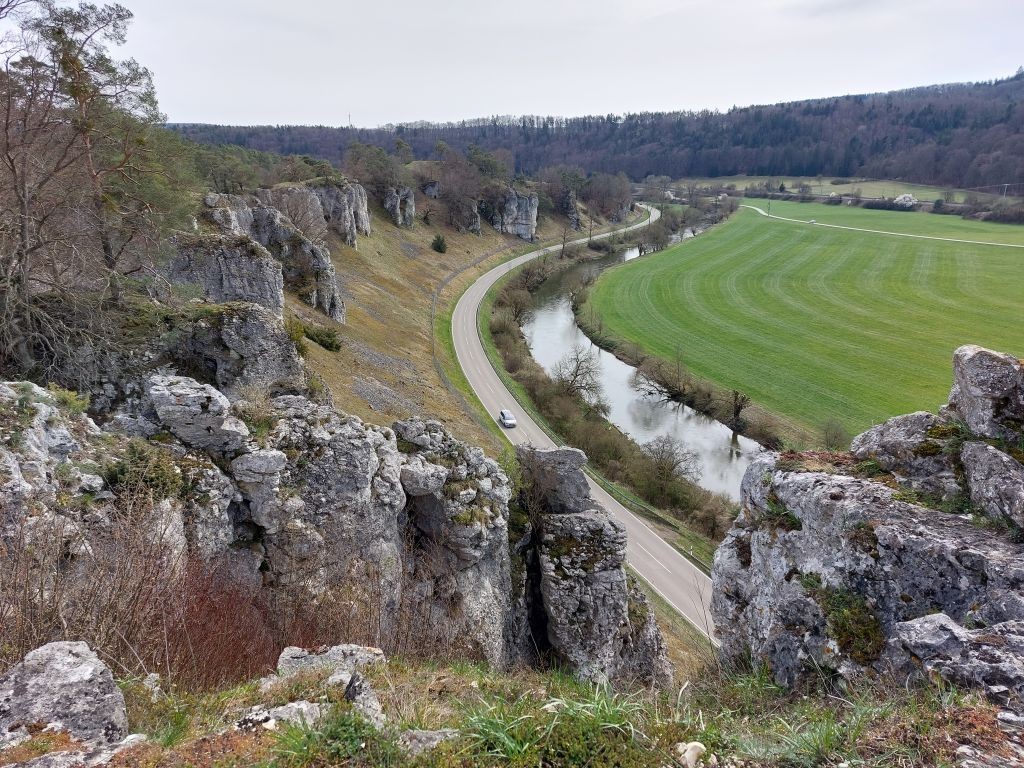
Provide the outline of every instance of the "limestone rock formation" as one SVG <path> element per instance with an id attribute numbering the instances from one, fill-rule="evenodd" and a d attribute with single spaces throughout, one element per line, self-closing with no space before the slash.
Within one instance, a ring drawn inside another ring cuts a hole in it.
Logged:
<path id="1" fill-rule="evenodd" d="M 961 346 L 955 353 L 953 361 L 954 382 L 949 398 L 949 408 L 961 417 L 971 431 L 983 438 L 1012 438 L 1019 435 L 1024 424 L 1024 364 L 1015 356 L 991 351 L 974 345 Z"/>
<path id="2" fill-rule="evenodd" d="M 1024 399 L 1017 358 L 974 347 L 961 347 L 954 356 L 955 383 L 950 403 L 936 416 L 922 412 L 895 418 L 853 439 L 853 455 L 762 454 L 750 465 L 742 483 L 742 511 L 714 558 L 712 611 L 726 657 L 751 656 L 769 666 L 778 682 L 791 686 L 812 667 L 830 669 L 851 677 L 868 668 L 916 673 L 931 670 L 956 683 L 981 686 L 997 702 L 1022 712 L 1024 592 L 1024 545 L 1017 534 L 1024 495 L 1024 467 L 1010 453 L 1018 451 L 1022 435 L 1015 405 Z M 1000 523 L 995 528 L 976 523 L 987 515 Z"/>
<path id="3" fill-rule="evenodd" d="M 535 238 L 539 200 L 538 195 L 534 193 L 524 194 L 510 186 L 504 194 L 496 203 L 490 213 L 490 220 L 495 229 L 503 233 L 513 234 L 525 240 L 532 242 Z"/>
<path id="4" fill-rule="evenodd" d="M 421 190 L 425 196 L 431 199 L 439 199 L 441 195 L 441 182 L 437 180 L 431 180 L 421 184 Z"/>
<path id="5" fill-rule="evenodd" d="M 173 238 L 172 243 L 177 253 L 168 265 L 167 276 L 172 284 L 190 284 L 198 287 L 206 298 L 214 302 L 244 301 L 259 304 L 281 318 L 284 304 L 283 281 L 281 264 L 264 248 L 250 238 L 232 235 L 183 235 Z"/>
<path id="6" fill-rule="evenodd" d="M 626 571 L 626 530 L 591 497 L 582 466 L 586 456 L 576 449 L 541 450 L 519 445 L 517 451 L 528 492 L 544 510 L 533 530 L 538 568 L 540 604 L 532 607 L 533 612 L 542 612 L 541 625 L 546 625 L 546 638 L 555 654 L 582 679 L 603 683 L 617 678 L 645 679 L 663 685 L 671 678 L 659 630 L 644 594 L 630 583 Z"/>
<path id="7" fill-rule="evenodd" d="M 386 190 L 383 201 L 383 206 L 390 215 L 397 226 L 412 227 L 415 221 L 415 196 L 413 190 L 408 187 L 391 187 Z"/>
<path id="8" fill-rule="evenodd" d="M 291 212 L 301 223 L 295 222 L 279 209 L 268 205 L 256 197 L 209 193 L 204 199 L 206 217 L 226 234 L 248 236 L 268 250 L 282 264 L 285 284 L 305 301 L 339 322 L 344 322 L 345 312 L 344 302 L 329 252 L 322 240 L 327 225 L 319 198 L 309 187 L 303 186 L 262 190 L 264 198 L 291 208 Z"/>
<path id="9" fill-rule="evenodd" d="M 218 306 L 217 310 L 182 329 L 177 342 L 168 352 L 169 359 L 183 369 L 199 372 L 232 400 L 236 400 L 247 392 L 255 391 L 273 394 L 289 394 L 305 392 L 307 379 L 302 362 L 280 319 L 259 305 L 235 302 Z"/>
<path id="10" fill-rule="evenodd" d="M 582 222 L 580 216 L 576 192 L 572 189 L 566 188 L 558 202 L 559 212 L 565 216 L 573 229 L 578 231 L 582 229 Z"/>
<path id="11" fill-rule="evenodd" d="M 850 450 L 858 459 L 876 461 L 882 470 L 893 473 L 897 480 L 915 490 L 936 493 L 945 499 L 956 495 L 960 490 L 956 475 L 955 457 L 942 448 L 954 434 L 936 415 L 922 411 L 892 418 L 855 437 Z"/>
<path id="12" fill-rule="evenodd" d="M 187 445 L 219 455 L 231 453 L 239 450 L 249 438 L 249 431 L 245 424 L 230 412 L 230 401 L 219 391 L 208 385 L 203 385 L 188 377 L 169 375 L 153 375 L 145 381 L 145 394 L 154 411 L 157 421 Z"/>
<path id="13" fill-rule="evenodd" d="M 995 520 L 1007 520 L 1017 526 L 1024 528 L 1024 467 L 1020 462 L 987 443 L 979 442 L 966 442 L 959 454 L 972 504 L 987 516 Z"/>
<path id="14" fill-rule="evenodd" d="M 990 627 L 968 630 L 944 613 L 935 613 L 896 625 L 893 638 L 889 642 L 888 653 L 897 667 L 906 667 L 903 671 L 912 675 L 920 670 L 937 675 L 956 686 L 980 688 L 994 701 L 1017 711 L 1024 711 L 1024 621 L 1015 620 L 1003 622 Z"/>
<path id="15" fill-rule="evenodd" d="M 121 741 L 128 735 L 128 723 L 124 697 L 114 681 L 111 671 L 84 642 L 53 642 L 31 651 L 23 660 L 0 678 L 0 748 L 28 737 L 28 727 L 39 726 L 65 731 L 75 740 L 87 746 L 109 746 Z"/>
<path id="16" fill-rule="evenodd" d="M 279 656 L 277 667 L 278 680 L 305 672 L 316 670 L 329 670 L 332 675 L 342 672 L 350 676 L 353 672 L 368 666 L 386 664 L 385 652 L 377 648 L 348 644 L 344 644 L 310 651 L 306 649 L 291 647 L 285 648 Z"/>

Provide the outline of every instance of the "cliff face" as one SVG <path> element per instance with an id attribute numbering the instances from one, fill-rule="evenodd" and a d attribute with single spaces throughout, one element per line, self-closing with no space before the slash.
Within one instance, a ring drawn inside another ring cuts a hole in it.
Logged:
<path id="1" fill-rule="evenodd" d="M 521 238 L 532 242 L 535 238 L 539 200 L 536 193 L 522 194 L 510 186 L 503 197 L 497 201 L 490 213 L 490 220 L 495 229 L 503 233 L 513 234 Z"/>
<path id="2" fill-rule="evenodd" d="M 321 239 L 326 225 L 323 217 L 304 220 L 301 228 L 280 210 L 260 202 L 257 198 L 219 194 L 208 194 L 204 199 L 206 218 L 217 226 L 226 234 L 234 236 L 246 236 L 265 248 L 282 264 L 285 284 L 309 304 L 318 308 L 333 319 L 344 323 L 345 307 L 329 252 Z M 317 209 L 319 203 L 313 193 L 295 187 L 296 193 L 278 193 L 282 204 L 289 202 L 296 217 Z M 297 202 L 302 202 L 305 206 L 300 208 Z"/>
<path id="3" fill-rule="evenodd" d="M 578 449 L 568 448 L 541 450 L 521 445 L 516 449 L 524 479 L 524 493 L 531 498 L 533 524 L 523 550 L 529 574 L 525 594 L 532 625 L 547 629 L 539 640 L 549 645 L 557 658 L 584 679 L 600 683 L 616 678 L 647 680 L 666 687 L 671 684 L 671 674 L 661 636 L 645 596 L 626 573 L 626 531 L 591 495 L 582 467 L 587 457 Z"/>
<path id="4" fill-rule="evenodd" d="M 777 681 L 790 686 L 813 668 L 833 669 L 848 677 L 869 671 L 932 672 L 960 684 L 981 686 L 998 702 L 1020 711 L 1024 706 L 1024 550 L 1020 540 L 1020 513 L 1024 505 L 1024 466 L 1020 465 L 1024 408 L 1024 367 L 1016 358 L 975 347 L 961 347 L 954 356 L 954 384 L 949 403 L 936 415 L 923 412 L 897 417 L 856 437 L 850 454 L 764 454 L 747 470 L 742 487 L 743 510 L 714 558 L 712 610 L 726 656 L 739 658 L 749 653 L 770 667 Z"/>
<path id="5" fill-rule="evenodd" d="M 390 188 L 386 191 L 383 202 L 383 206 L 397 226 L 412 227 L 415 221 L 415 198 L 414 191 L 408 187 L 399 187 L 397 188 Z"/>

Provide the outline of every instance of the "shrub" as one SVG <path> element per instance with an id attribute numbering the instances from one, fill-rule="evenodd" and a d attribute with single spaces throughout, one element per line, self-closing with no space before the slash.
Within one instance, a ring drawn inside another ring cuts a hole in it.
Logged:
<path id="1" fill-rule="evenodd" d="M 90 403 L 90 396 L 87 394 L 80 394 L 74 391 L 64 389 L 52 383 L 46 387 L 59 406 L 74 415 L 80 415 L 86 412 Z"/>
<path id="2" fill-rule="evenodd" d="M 328 351 L 339 351 L 341 348 L 341 341 L 335 329 L 321 326 L 314 326 L 304 325 L 304 336 Z"/>
<path id="3" fill-rule="evenodd" d="M 447 245 L 445 237 L 439 233 L 435 236 L 431 242 L 431 248 L 438 253 L 446 253 L 447 249 Z"/>
<path id="4" fill-rule="evenodd" d="M 301 356 L 305 356 L 307 349 L 304 339 L 305 333 L 305 328 L 302 322 L 295 315 L 291 315 L 285 319 L 284 325 L 286 333 L 295 346 L 297 353 Z"/>
<path id="5" fill-rule="evenodd" d="M 181 472 L 170 452 L 151 445 L 143 440 L 137 438 L 129 441 L 123 458 L 107 465 L 103 471 L 104 480 L 113 489 L 118 489 L 128 493 L 148 493 L 154 501 L 177 496 L 180 492 L 183 485 Z"/>

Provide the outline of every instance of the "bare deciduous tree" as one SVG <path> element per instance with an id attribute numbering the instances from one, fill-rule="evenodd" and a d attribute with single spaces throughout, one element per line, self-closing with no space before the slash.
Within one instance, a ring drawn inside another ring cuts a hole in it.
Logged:
<path id="1" fill-rule="evenodd" d="M 579 397 L 592 402 L 599 401 L 602 394 L 602 389 L 599 376 L 600 372 L 599 362 L 596 353 L 578 343 L 558 362 L 553 371 L 553 379 L 558 383 L 564 394 L 573 397 Z"/>

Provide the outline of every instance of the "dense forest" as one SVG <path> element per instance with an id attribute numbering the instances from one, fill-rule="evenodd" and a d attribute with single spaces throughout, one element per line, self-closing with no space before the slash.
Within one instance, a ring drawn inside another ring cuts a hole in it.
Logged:
<path id="1" fill-rule="evenodd" d="M 340 164 L 347 147 L 355 141 L 391 149 L 399 138 L 408 144 L 417 158 L 432 158 L 439 140 L 463 152 L 470 146 L 511 152 L 517 172 L 531 174 L 547 166 L 566 165 L 611 173 L 623 172 L 635 180 L 651 175 L 678 177 L 738 175 L 853 176 L 888 178 L 959 187 L 979 187 L 1024 181 L 1024 68 L 1012 77 L 996 81 L 931 86 L 886 93 L 848 96 L 732 109 L 724 113 L 712 111 L 632 114 L 567 118 L 533 116 L 488 118 L 454 123 L 413 123 L 369 129 L 314 126 L 230 126 L 183 124 L 172 126 L 190 139 L 209 144 L 232 144 L 285 154 L 309 155 Z"/>

